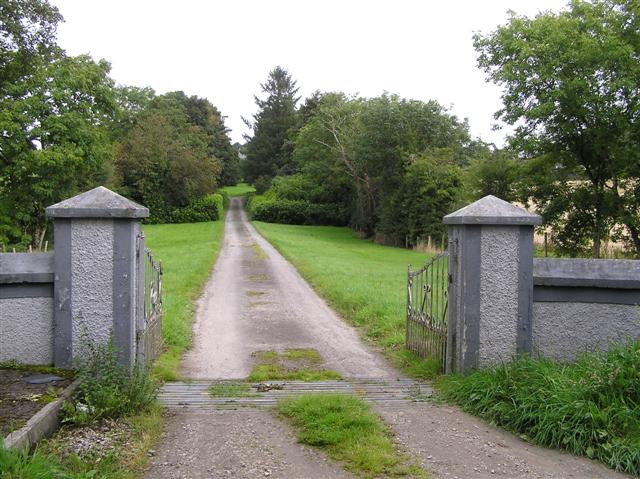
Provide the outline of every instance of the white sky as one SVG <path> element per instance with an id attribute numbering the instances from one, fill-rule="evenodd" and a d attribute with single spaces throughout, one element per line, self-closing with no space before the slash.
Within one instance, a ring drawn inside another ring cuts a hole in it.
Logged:
<path id="1" fill-rule="evenodd" d="M 472 34 L 477 31 L 487 33 L 506 21 L 508 9 L 531 16 L 542 10 L 557 10 L 565 6 L 568 0 L 401 0 L 389 1 L 357 0 L 232 0 L 52 0 L 67 21 L 59 27 L 59 43 L 70 54 L 90 53 L 95 59 L 104 58 L 112 63 L 111 76 L 120 84 L 151 87 L 159 94 L 175 90 L 208 98 L 226 117 L 233 141 L 241 141 L 246 130 L 240 116 L 250 117 L 256 110 L 253 98 L 270 70 L 277 65 L 286 68 L 297 82 L 303 98 L 315 90 L 375 96 L 387 91 L 408 98 L 423 100 L 435 99 L 461 118 L 468 118 L 472 135 L 501 145 L 506 131 L 491 131 L 494 112 L 501 107 L 500 89 L 484 81 L 485 75 L 476 66 L 476 54 L 472 45 Z"/>

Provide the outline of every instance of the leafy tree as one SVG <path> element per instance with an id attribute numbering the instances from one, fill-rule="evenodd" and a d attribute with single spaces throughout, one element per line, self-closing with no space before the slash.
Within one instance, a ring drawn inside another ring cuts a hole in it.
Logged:
<path id="1" fill-rule="evenodd" d="M 324 186 L 336 194 L 331 202 L 346 201 L 353 207 L 352 225 L 369 237 L 380 231 L 395 242 L 407 234 L 405 221 L 401 230 L 395 231 L 391 225 L 399 225 L 393 218 L 406 213 L 397 209 L 401 203 L 394 199 L 398 190 L 404 187 L 406 171 L 414 158 L 435 149 L 448 148 L 451 152 L 451 162 L 461 155 L 468 140 L 467 126 L 449 114 L 437 103 L 405 100 L 391 94 L 371 99 L 351 98 L 336 93 L 325 95 L 309 121 L 301 130 L 296 141 L 294 157 L 302 172 L 313 177 L 315 182 Z"/>
<path id="2" fill-rule="evenodd" d="M 160 222 L 170 221 L 172 210 L 187 206 L 195 199 L 214 192 L 222 166 L 220 161 L 209 152 L 210 138 L 202 128 L 189 122 L 189 116 L 183 104 L 171 95 L 155 98 L 149 108 L 141 113 L 136 123 L 119 147 L 116 160 L 116 179 L 123 194 L 149 207 L 151 214 L 151 221 Z"/>
<path id="3" fill-rule="evenodd" d="M 13 216 L 12 228 L 18 229 L 37 246 L 42 242 L 45 232 L 44 207 L 108 180 L 112 151 L 106 126 L 114 114 L 115 106 L 112 80 L 108 77 L 109 63 L 102 61 L 97 63 L 87 56 L 67 57 L 61 55 L 53 61 L 37 65 L 30 75 L 10 84 L 4 84 L 4 93 L 0 100 L 0 216 Z M 9 242 L 19 239 L 12 234 L 1 240 Z"/>
<path id="4" fill-rule="evenodd" d="M 127 86 L 117 86 L 114 91 L 115 101 L 117 106 L 114 119 L 109 128 L 113 140 L 118 141 L 122 139 L 136 123 L 138 117 L 151 103 L 156 96 L 154 90 L 148 87 L 142 88 Z"/>
<path id="5" fill-rule="evenodd" d="M 0 96 L 5 97 L 16 83 L 20 82 L 31 75 L 40 66 L 60 56 L 61 52 L 56 43 L 56 32 L 58 23 L 63 20 L 57 8 L 51 5 L 45 0 L 3 0 L 0 5 Z"/>
<path id="6" fill-rule="evenodd" d="M 169 93 L 164 97 L 175 99 L 183 105 L 187 113 L 189 122 L 200 127 L 208 137 L 208 152 L 222 162 L 222 170 L 219 183 L 223 185 L 236 185 L 240 178 L 240 169 L 238 153 L 232 146 L 228 135 L 229 131 L 224 124 L 224 118 L 219 111 L 209 100 L 195 96 L 186 96 L 182 91 Z"/>
<path id="7" fill-rule="evenodd" d="M 624 224 L 640 255 L 640 245 L 637 215 L 637 165 L 640 160 L 640 8 L 636 0 L 573 0 L 567 10 L 557 13 L 544 13 L 532 19 L 512 14 L 507 24 L 487 35 L 476 35 L 474 43 L 479 54 L 479 63 L 490 79 L 503 87 L 503 107 L 495 116 L 517 127 L 511 144 L 527 158 L 542 158 L 533 164 L 547 170 L 536 177 L 536 181 L 547 180 L 546 184 L 533 183 L 526 193 L 532 196 L 546 220 L 554 224 L 560 238 L 571 237 L 566 246 L 583 244 L 588 237 L 592 239 L 594 256 L 599 256 L 602 240 L 608 238 L 616 221 Z"/>
<path id="8" fill-rule="evenodd" d="M 492 195 L 507 201 L 514 201 L 518 199 L 518 185 L 521 174 L 519 162 L 506 151 L 487 151 L 479 157 L 473 159 L 463 173 L 466 194 L 469 200 L 474 201 L 488 195 Z"/>
<path id="9" fill-rule="evenodd" d="M 296 96 L 298 90 L 296 83 L 285 69 L 278 66 L 270 72 L 267 81 L 259 86 L 267 98 L 262 99 L 256 96 L 255 101 L 259 111 L 253 117 L 253 122 L 245 121 L 253 130 L 253 136 L 247 138 L 248 142 L 246 146 L 247 163 L 246 180 L 252 182 L 263 176 L 268 180 L 280 173 L 286 173 L 291 168 L 292 144 L 288 141 L 291 129 L 296 126 L 296 104 L 300 98 Z"/>
<path id="10" fill-rule="evenodd" d="M 441 219 L 454 209 L 462 191 L 460 167 L 456 164 L 453 149 L 443 148 L 410 155 L 409 162 L 400 186 L 390 196 L 386 203 L 389 210 L 383 213 L 379 230 L 385 237 L 386 241 L 399 245 L 405 244 L 407 237 L 410 244 L 416 244 L 418 237 L 432 236 L 439 239 L 445 234 L 446 228 Z"/>

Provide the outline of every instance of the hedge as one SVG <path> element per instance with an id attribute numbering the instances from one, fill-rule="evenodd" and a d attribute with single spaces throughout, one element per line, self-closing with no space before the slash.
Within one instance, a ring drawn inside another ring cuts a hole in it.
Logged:
<path id="1" fill-rule="evenodd" d="M 328 225 L 343 226 L 348 224 L 349 218 L 349 211 L 341 205 L 335 204 L 326 204 L 312 203 L 302 200 L 293 200 L 270 198 L 266 198 L 259 196 L 251 196 L 248 201 L 248 210 L 250 215 L 253 220 L 275 223 L 302 225 Z"/>
<path id="2" fill-rule="evenodd" d="M 224 201 L 222 195 L 217 193 L 204 196 L 195 200 L 188 206 L 173 210 L 171 214 L 171 223 L 192 223 L 199 222 L 214 221 L 222 218 L 224 213 Z"/>

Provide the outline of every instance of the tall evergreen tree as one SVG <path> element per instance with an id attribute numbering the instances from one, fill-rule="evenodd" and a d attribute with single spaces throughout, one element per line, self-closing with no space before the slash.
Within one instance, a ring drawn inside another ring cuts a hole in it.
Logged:
<path id="1" fill-rule="evenodd" d="M 286 173 L 292 165 L 292 144 L 288 141 L 290 132 L 296 125 L 296 104 L 300 98 L 296 96 L 298 90 L 296 83 L 285 69 L 278 66 L 270 72 L 267 81 L 261 85 L 262 92 L 267 95 L 264 100 L 256 96 L 255 101 L 259 109 L 253 117 L 253 123 L 246 121 L 253 130 L 253 136 L 247 138 L 248 142 L 246 147 L 247 163 L 247 181 L 253 182 L 260 178 L 270 179 L 280 173 Z"/>

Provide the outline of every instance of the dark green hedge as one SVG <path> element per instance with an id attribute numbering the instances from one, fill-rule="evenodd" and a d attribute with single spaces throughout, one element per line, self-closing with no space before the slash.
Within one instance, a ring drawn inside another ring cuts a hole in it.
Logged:
<path id="1" fill-rule="evenodd" d="M 224 213 L 224 201 L 222 195 L 216 193 L 204 196 L 193 201 L 189 206 L 176 209 L 171 213 L 171 223 L 192 223 L 199 222 L 214 221 L 222 218 Z"/>
<path id="2" fill-rule="evenodd" d="M 322 204 L 312 203 L 302 200 L 291 200 L 283 199 L 265 198 L 258 196 L 254 196 L 248 199 L 248 210 L 253 220 L 275 223 L 302 225 L 331 225 L 342 226 L 347 225 L 350 217 L 349 212 L 342 205 L 332 204 Z"/>

